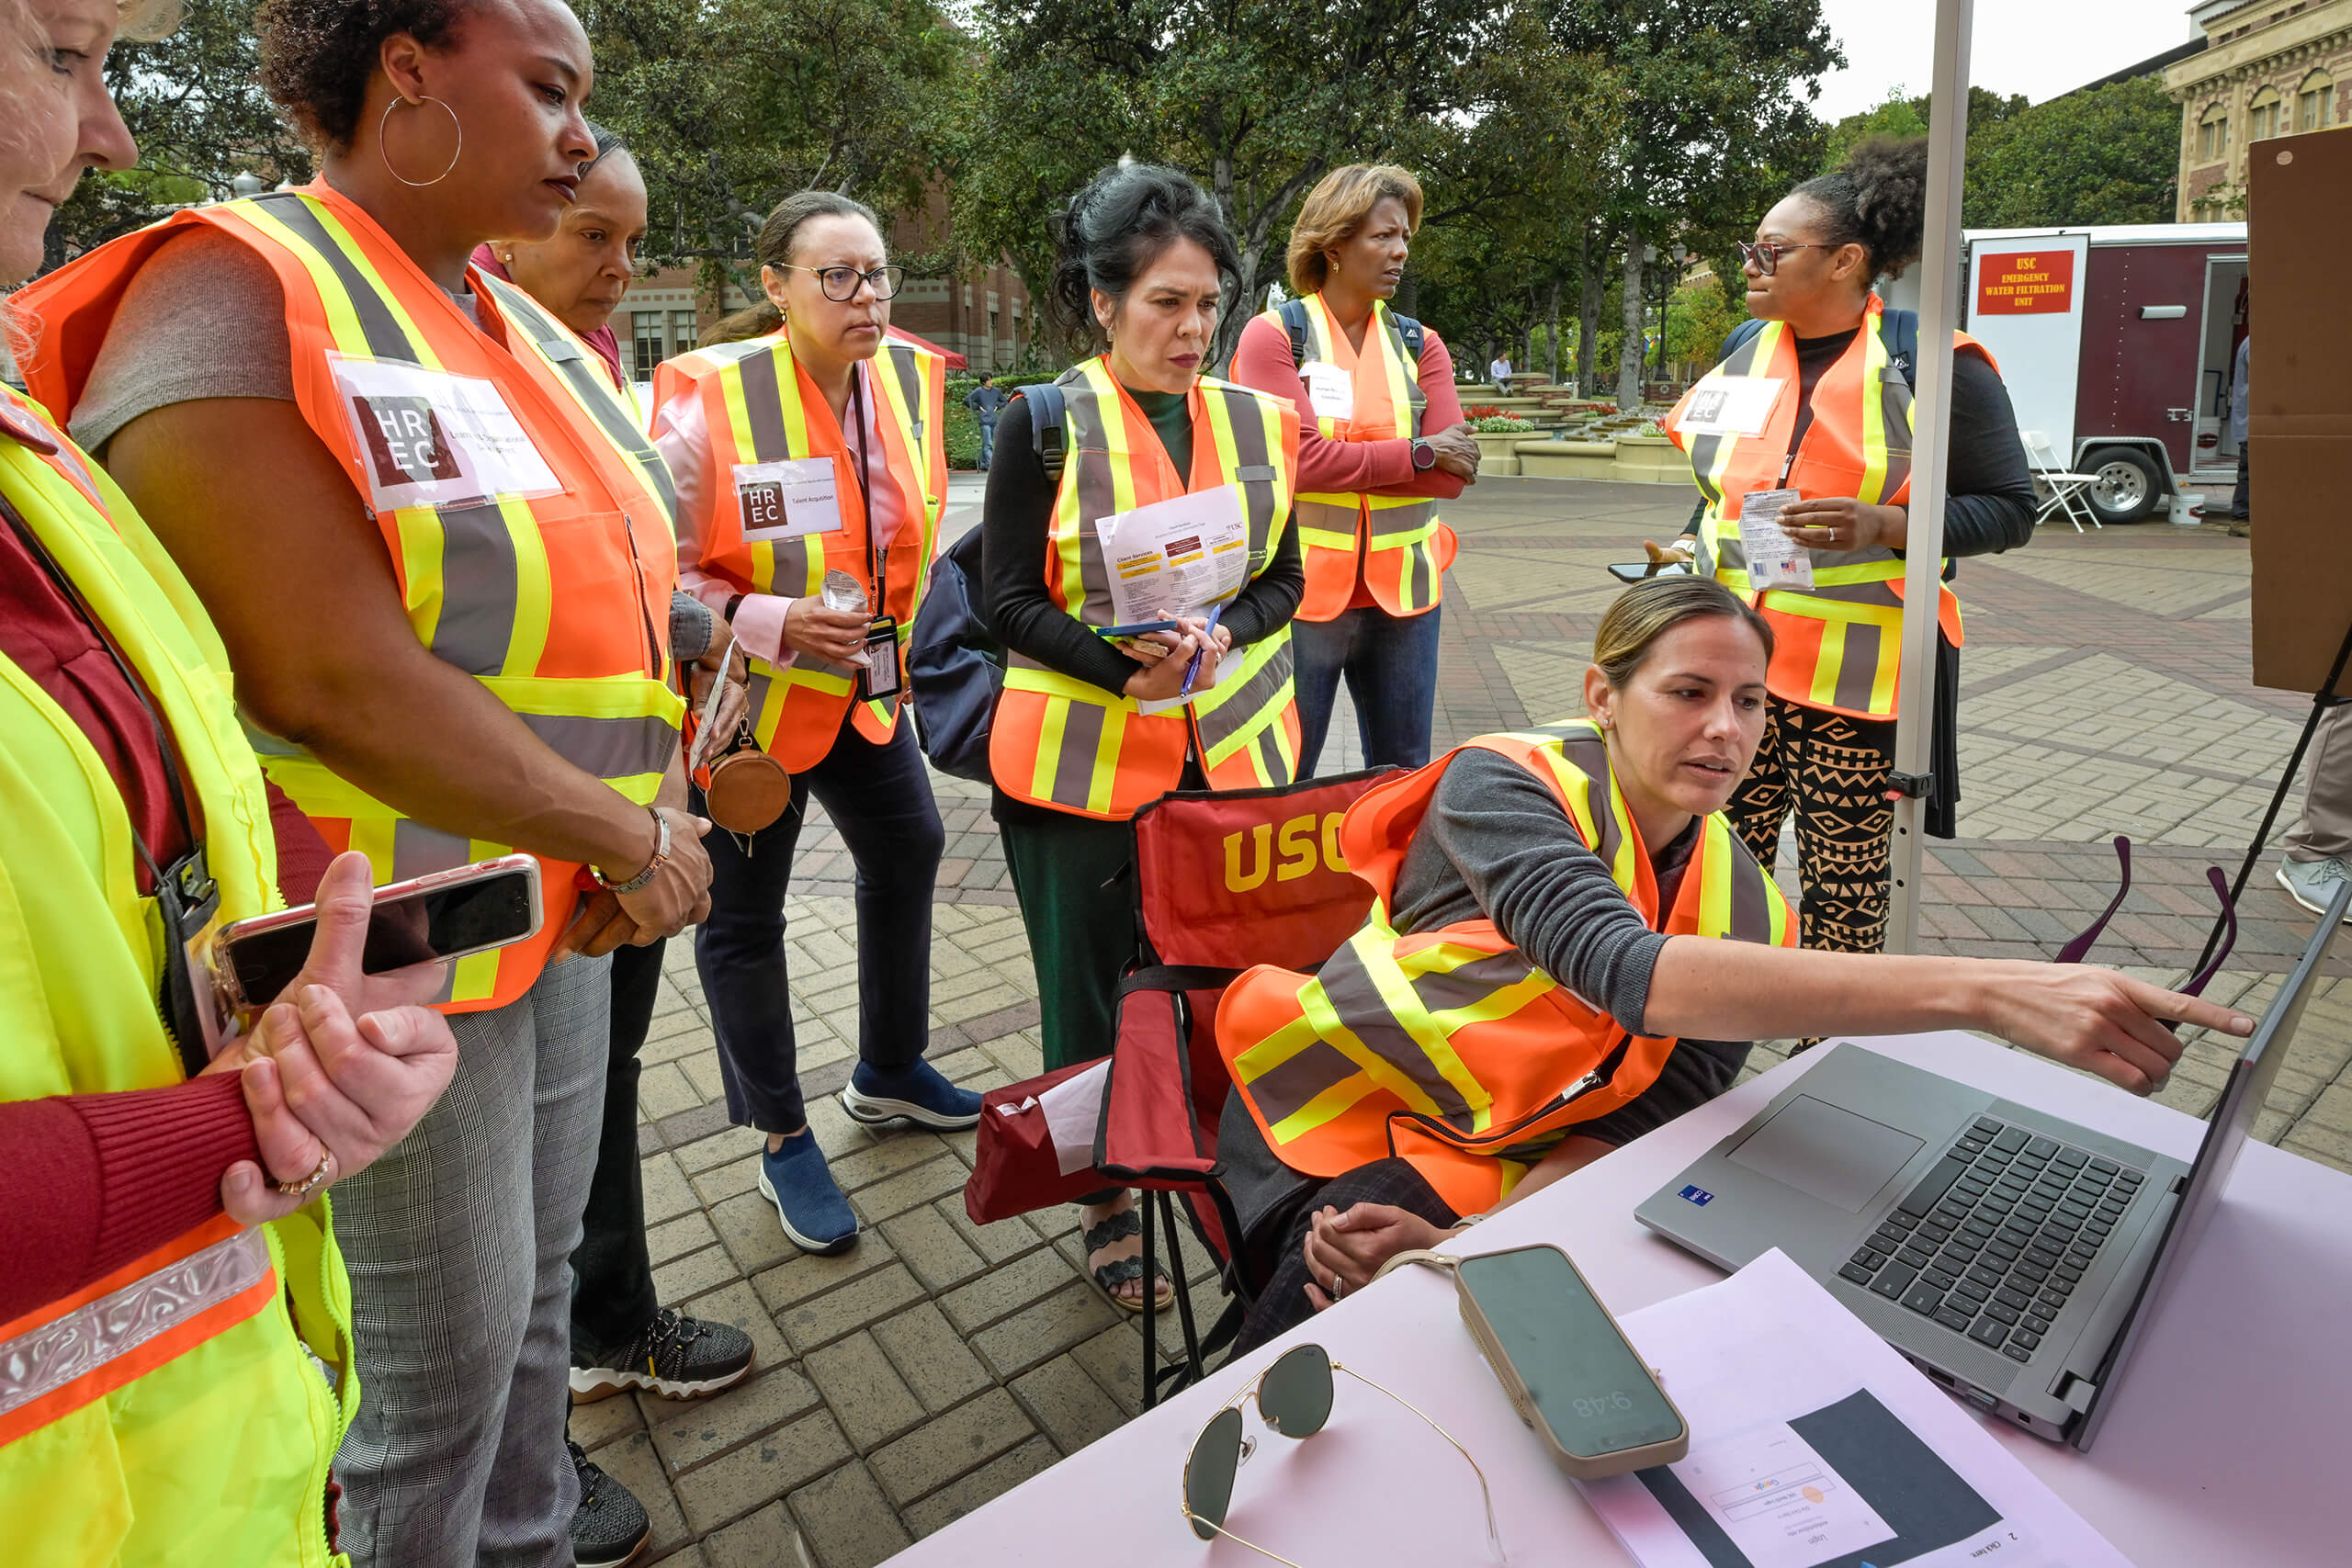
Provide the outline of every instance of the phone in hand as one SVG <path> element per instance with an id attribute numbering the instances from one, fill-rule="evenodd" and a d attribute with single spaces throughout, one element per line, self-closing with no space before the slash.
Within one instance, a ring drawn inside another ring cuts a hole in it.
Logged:
<path id="1" fill-rule="evenodd" d="M 1679 561 L 1613 563 L 1606 568 L 1618 581 L 1631 584 L 1654 577 L 1677 577 L 1691 575 L 1689 564 Z"/>
<path id="2" fill-rule="evenodd" d="M 1461 1258 L 1454 1270 L 1460 1311 L 1480 1350 L 1525 1424 L 1536 1432 L 1556 1466 L 1577 1481 L 1600 1479 L 1682 1459 L 1690 1448 L 1688 1424 L 1574 1263 L 1556 1246 L 1538 1245 Z"/>
<path id="3" fill-rule="evenodd" d="M 379 974 L 438 959 L 455 959 L 526 940 L 538 932 L 544 917 L 540 866 L 529 854 L 511 854 L 377 888 L 360 964 L 364 973 Z M 307 905 L 232 923 L 220 931 L 211 953 L 212 967 L 229 1010 L 239 1013 L 268 1006 L 293 982 L 307 962 L 318 923 L 316 905 Z"/>

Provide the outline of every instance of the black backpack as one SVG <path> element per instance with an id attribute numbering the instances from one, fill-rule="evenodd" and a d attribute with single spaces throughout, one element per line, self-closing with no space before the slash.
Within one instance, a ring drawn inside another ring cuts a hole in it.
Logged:
<path id="1" fill-rule="evenodd" d="M 983 527 L 974 526 L 933 564 L 928 585 L 914 619 L 907 652 L 907 673 L 921 749 L 933 766 L 950 775 L 982 784 L 991 783 L 989 744 L 994 709 L 1004 681 L 1004 648 L 984 618 Z M 1058 386 L 1037 383 L 1014 393 L 1031 407 L 1033 443 L 1050 483 L 1057 483 L 1064 465 L 1064 399 Z"/>
<path id="2" fill-rule="evenodd" d="M 1907 310 L 1886 309 L 1883 311 L 1880 333 L 1892 363 L 1909 386 L 1915 386 L 1917 346 L 1917 313 Z M 1718 355 L 1717 364 L 1728 359 L 1734 352 L 1761 331 L 1764 321 L 1752 317 L 1737 325 L 1724 341 Z"/>

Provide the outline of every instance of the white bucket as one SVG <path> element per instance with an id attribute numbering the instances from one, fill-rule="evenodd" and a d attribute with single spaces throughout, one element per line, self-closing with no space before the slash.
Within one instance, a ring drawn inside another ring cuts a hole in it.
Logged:
<path id="1" fill-rule="evenodd" d="M 2177 489 L 2171 496 L 2168 520 L 2173 525 L 2198 526 L 2202 523 L 2205 502 L 2203 496 L 2184 489 Z"/>

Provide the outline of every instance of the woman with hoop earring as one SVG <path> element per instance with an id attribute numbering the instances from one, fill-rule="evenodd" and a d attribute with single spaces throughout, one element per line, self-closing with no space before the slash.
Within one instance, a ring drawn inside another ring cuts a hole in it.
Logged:
<path id="1" fill-rule="evenodd" d="M 308 187 L 190 210 L 89 254 L 20 296 L 44 346 L 27 373 L 141 509 L 219 626 L 265 768 L 336 847 L 368 852 L 380 884 L 519 850 L 541 862 L 546 918 L 537 938 L 455 964 L 440 1001 L 461 1046 L 450 1091 L 400 1147 L 336 1193 L 367 1394 L 340 1453 L 342 1547 L 359 1563 L 566 1562 L 581 1479 L 564 1446 L 571 1269 L 602 1119 L 611 947 L 673 935 L 707 908 L 704 822 L 685 811 L 668 631 L 674 575 L 671 478 L 611 383 L 571 331 L 521 291 L 468 267 L 483 241 L 551 235 L 596 148 L 581 113 L 594 68 L 581 24 L 559 0 L 265 0 L 257 17 L 264 85 L 317 149 L 321 178 Z"/>

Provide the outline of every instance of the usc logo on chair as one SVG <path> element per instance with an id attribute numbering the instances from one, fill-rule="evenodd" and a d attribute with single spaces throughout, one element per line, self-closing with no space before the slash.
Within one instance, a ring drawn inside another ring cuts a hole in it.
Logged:
<path id="1" fill-rule="evenodd" d="M 1276 882 L 1288 882 L 1312 874 L 1319 865 L 1342 874 L 1349 870 L 1338 839 L 1344 812 L 1296 816 L 1278 825 L 1260 823 L 1248 831 L 1227 835 L 1223 841 L 1226 888 L 1235 892 L 1249 892 L 1264 885 L 1272 875 Z"/>

